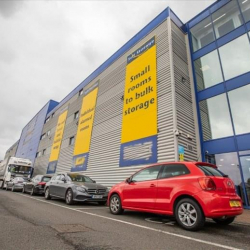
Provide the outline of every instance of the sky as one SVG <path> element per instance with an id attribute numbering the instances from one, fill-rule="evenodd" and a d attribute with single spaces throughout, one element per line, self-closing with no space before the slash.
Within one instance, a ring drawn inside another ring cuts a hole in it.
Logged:
<path id="1" fill-rule="evenodd" d="M 66 0 L 62 1 L 50 0 L 34 0 L 26 1 L 0 0 L 0 94 L 0 160 L 4 158 L 5 153 L 20 137 L 22 129 L 50 99 L 60 101 L 132 37 L 168 6 L 170 6 L 180 19 L 185 23 L 215 1 L 211 0 L 188 0 L 184 1 L 180 0 L 171 1 L 163 0 L 136 0 L 121 1 L 117 0 L 104 1 Z"/>

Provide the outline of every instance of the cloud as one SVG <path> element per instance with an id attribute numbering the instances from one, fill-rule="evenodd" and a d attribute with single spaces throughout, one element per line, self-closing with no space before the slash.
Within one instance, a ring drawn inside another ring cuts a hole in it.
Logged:
<path id="1" fill-rule="evenodd" d="M 1 0 L 0 3 L 0 16 L 1 14 L 4 18 L 8 18 L 12 16 L 21 9 L 24 3 L 23 1 L 15 1 L 11 0 L 5 1 L 6 0 Z"/>
<path id="2" fill-rule="evenodd" d="M 0 108 L 1 119 L 0 124 L 0 160 L 4 157 L 5 151 L 20 138 L 21 130 L 50 99 L 61 100 L 106 60 L 170 4 L 173 5 L 173 9 L 184 22 L 205 8 L 209 4 L 202 1 L 85 1 L 0 1 L 0 32 L 1 36 L 0 43 L 0 85 L 1 89 Z"/>

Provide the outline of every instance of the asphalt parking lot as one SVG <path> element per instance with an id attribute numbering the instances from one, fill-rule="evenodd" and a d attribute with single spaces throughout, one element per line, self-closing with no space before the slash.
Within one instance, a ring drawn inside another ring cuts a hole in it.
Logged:
<path id="1" fill-rule="evenodd" d="M 31 196 L 27 194 L 8 192 L 4 190 L 0 190 L 0 249 L 85 249 L 89 250 L 126 249 L 213 249 L 250 249 L 250 226 L 236 223 L 229 226 L 219 226 L 211 221 L 207 221 L 204 230 L 197 232 L 189 232 L 182 229 L 178 226 L 172 218 L 151 214 L 129 211 L 125 211 L 124 215 L 116 216 L 110 214 L 108 207 L 95 204 L 79 204 L 67 206 L 64 201 L 58 200 L 53 200 L 47 201 L 41 196 Z"/>

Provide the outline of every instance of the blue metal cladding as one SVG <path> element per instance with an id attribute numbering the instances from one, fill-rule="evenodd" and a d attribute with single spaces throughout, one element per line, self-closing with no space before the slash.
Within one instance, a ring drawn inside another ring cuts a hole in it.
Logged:
<path id="1" fill-rule="evenodd" d="M 25 158 L 30 159 L 34 164 L 34 162 L 39 144 L 44 122 L 46 118 L 47 113 L 55 107 L 58 103 L 54 101 L 51 100 L 39 111 L 27 125 L 23 128 L 18 147 L 16 153 L 16 157 Z"/>
<path id="2" fill-rule="evenodd" d="M 195 88 L 197 104 L 197 110 L 199 123 L 199 127 L 201 142 L 203 160 L 205 160 L 205 151 L 208 150 L 215 153 L 223 153 L 236 151 L 244 148 L 250 149 L 250 143 L 247 144 L 247 139 L 243 138 L 249 138 L 245 135 L 225 138 L 208 141 L 203 141 L 202 127 L 201 123 L 201 119 L 199 109 L 199 102 L 220 94 L 225 93 L 228 91 L 241 87 L 250 83 L 250 72 L 238 76 L 231 79 L 210 87 L 198 92 L 196 84 L 196 77 L 194 69 L 194 61 L 203 56 L 220 47 L 245 34 L 248 32 L 248 23 L 243 25 L 239 27 L 222 37 L 216 40 L 210 44 L 192 54 L 192 41 L 191 37 L 190 28 L 197 24 L 230 1 L 224 0 L 226 1 L 218 1 L 190 21 L 186 25 L 189 37 L 191 55 L 193 71 L 193 74 L 195 82 Z M 228 102 L 231 119 L 234 131 L 234 126 L 229 102 Z M 219 56 L 220 64 L 221 64 L 220 54 Z M 222 70 L 222 64 L 221 67 Z"/>
<path id="3" fill-rule="evenodd" d="M 194 65 L 195 60 L 220 47 L 245 34 L 247 34 L 250 43 L 250 37 L 248 33 L 247 33 L 250 29 L 250 22 L 244 24 L 220 38 L 216 40 L 210 44 L 194 53 L 192 53 L 192 40 L 190 30 L 190 28 L 197 24 L 217 10 L 229 2 L 228 0 L 221 0 L 209 7 L 200 14 L 193 19 L 188 23 L 186 25 L 188 32 L 191 55 L 192 64 L 194 80 L 195 84 L 195 91 L 197 103 L 197 109 L 200 138 L 202 152 L 202 160 L 205 161 L 205 152 L 209 152 L 209 155 L 234 152 L 237 152 L 239 164 L 239 169 L 242 180 L 244 179 L 244 175 L 242 169 L 239 153 L 239 151 L 250 150 L 250 133 L 241 135 L 235 135 L 235 128 L 233 120 L 232 113 L 228 96 L 228 91 L 250 84 L 250 72 L 240 75 L 231 79 L 218 84 L 198 92 L 197 88 L 197 84 Z M 199 102 L 217 95 L 221 94 L 226 93 L 227 100 L 233 131 L 234 136 L 206 141 L 203 140 L 202 126 L 201 122 L 201 118 L 199 108 Z M 220 66 L 223 75 L 223 79 L 225 79 L 223 71 L 221 59 L 219 51 L 218 51 Z M 244 181 L 243 182 L 243 191 L 246 201 L 246 191 Z M 246 208 L 250 208 L 249 201 L 245 206 Z M 215 30 L 213 25 L 214 36 L 215 34 Z M 232 55 L 232 61 L 234 56 L 238 55 Z M 241 11 L 238 1 L 238 6 Z"/>

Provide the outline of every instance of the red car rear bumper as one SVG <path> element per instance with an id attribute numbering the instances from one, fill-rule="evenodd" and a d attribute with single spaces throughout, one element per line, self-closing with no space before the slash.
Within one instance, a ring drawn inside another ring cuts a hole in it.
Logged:
<path id="1" fill-rule="evenodd" d="M 213 218 L 225 216 L 235 216 L 239 215 L 243 213 L 243 208 L 241 198 L 237 195 L 221 195 L 217 193 L 209 192 L 202 191 L 195 195 L 194 194 L 194 198 L 198 200 L 204 212 L 205 216 L 209 218 Z M 240 202 L 240 206 L 236 207 L 231 207 L 230 205 L 230 201 L 235 201 Z"/>

